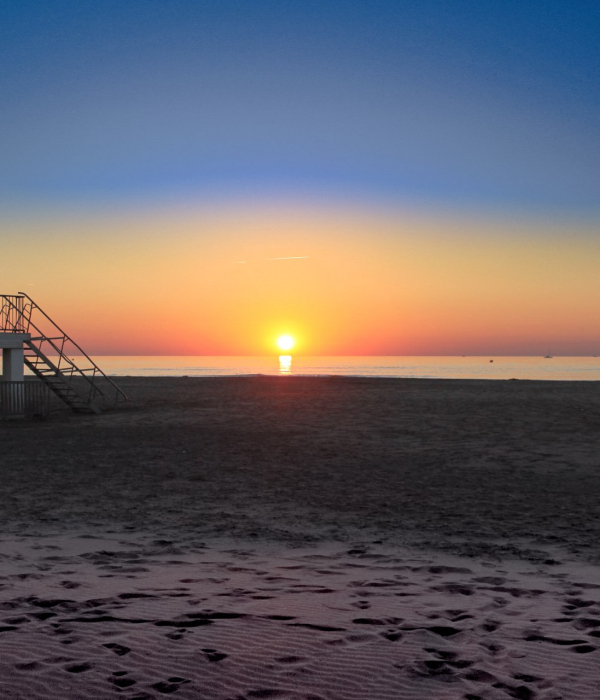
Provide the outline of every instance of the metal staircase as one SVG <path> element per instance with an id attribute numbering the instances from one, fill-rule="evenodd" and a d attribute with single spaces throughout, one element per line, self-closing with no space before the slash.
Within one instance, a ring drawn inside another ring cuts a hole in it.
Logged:
<path id="1" fill-rule="evenodd" d="M 24 362 L 34 375 L 47 385 L 49 389 L 74 411 L 84 413 L 98 413 L 111 408 L 126 400 L 126 395 L 64 331 L 26 294 L 20 293 L 16 295 L 0 295 L 0 332 L 31 334 L 29 339 L 24 342 Z"/>

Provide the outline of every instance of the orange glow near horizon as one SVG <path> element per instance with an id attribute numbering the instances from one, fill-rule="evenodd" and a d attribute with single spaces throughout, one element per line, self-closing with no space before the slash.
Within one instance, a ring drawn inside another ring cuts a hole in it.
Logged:
<path id="1" fill-rule="evenodd" d="M 10 223 L 0 266 L 3 294 L 25 290 L 89 353 L 121 355 L 272 355 L 275 340 L 284 334 L 296 339 L 296 352 L 306 355 L 597 354 L 600 350 L 600 298 L 597 293 L 597 261 L 600 254 L 600 241 L 583 225 L 576 227 L 533 221 L 510 221 L 452 215 L 435 217 L 412 211 L 376 211 L 311 205 L 230 206 L 226 208 L 174 207 L 153 213 L 133 211 L 101 217 L 83 212 L 67 218 L 49 214 Z"/>

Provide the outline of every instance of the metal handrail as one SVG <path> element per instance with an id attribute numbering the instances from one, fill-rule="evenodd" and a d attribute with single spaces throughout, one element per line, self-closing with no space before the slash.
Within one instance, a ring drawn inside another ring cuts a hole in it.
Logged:
<path id="1" fill-rule="evenodd" d="M 73 377 L 76 373 L 89 383 L 88 401 L 92 401 L 97 393 L 106 398 L 105 392 L 95 384 L 95 380 L 98 375 L 108 382 L 116 392 L 115 401 L 119 401 L 119 397 L 126 400 L 126 395 L 101 369 L 81 347 L 66 333 L 25 293 L 19 292 L 18 295 L 0 295 L 3 300 L 2 311 L 0 318 L 0 331 L 3 330 L 2 317 L 5 317 L 7 324 L 12 324 L 13 330 L 7 332 L 20 332 L 29 333 L 31 326 L 41 337 L 32 338 L 29 343 L 38 342 L 37 351 L 42 354 L 42 345 L 47 342 L 56 351 L 58 358 L 57 370 L 61 375 Z M 62 335 L 55 338 L 48 337 L 31 319 L 35 309 Z M 64 347 L 68 341 L 89 363 L 91 367 L 81 369 L 64 353 Z M 62 366 L 63 359 L 67 367 Z M 60 347 L 55 341 L 60 341 Z M 18 300 L 17 304 L 12 301 Z M 88 376 L 91 371 L 92 377 Z"/>
<path id="2" fill-rule="evenodd" d="M 24 314 L 24 295 L 0 295 L 0 298 L 3 300 L 0 306 L 0 332 L 22 333 L 27 332 L 23 324 Z"/>

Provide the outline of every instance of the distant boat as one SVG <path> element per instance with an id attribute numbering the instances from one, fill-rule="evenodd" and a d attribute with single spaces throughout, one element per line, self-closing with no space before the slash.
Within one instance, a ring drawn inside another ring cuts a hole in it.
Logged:
<path id="1" fill-rule="evenodd" d="M 551 359 L 554 357 L 550 355 L 546 355 L 545 357 L 544 355 L 544 359 Z"/>

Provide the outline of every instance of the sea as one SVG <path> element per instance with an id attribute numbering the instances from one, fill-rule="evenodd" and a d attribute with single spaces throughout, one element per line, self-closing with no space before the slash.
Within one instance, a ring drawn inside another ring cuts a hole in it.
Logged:
<path id="1" fill-rule="evenodd" d="M 600 381 L 600 357 L 567 357 L 449 356 L 443 357 L 421 356 L 408 357 L 398 356 L 373 356 L 319 357 L 284 355 L 246 357 L 226 356 L 95 356 L 94 360 L 105 373 L 111 376 L 144 376 L 197 377 L 274 375 L 287 376 L 332 376 L 458 379 L 495 379 Z"/>

